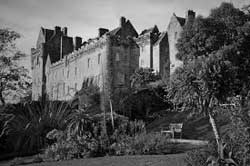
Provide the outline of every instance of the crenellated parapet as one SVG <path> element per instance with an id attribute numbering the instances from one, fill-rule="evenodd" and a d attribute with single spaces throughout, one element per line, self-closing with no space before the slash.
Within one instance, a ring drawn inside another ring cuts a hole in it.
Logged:
<path id="1" fill-rule="evenodd" d="M 75 50 L 69 54 L 64 56 L 63 58 L 56 62 L 51 64 L 51 68 L 57 67 L 62 65 L 67 64 L 72 61 L 77 60 L 75 59 L 80 58 L 85 55 L 89 55 L 91 52 L 95 52 L 96 49 L 101 48 L 108 44 L 107 39 L 108 41 L 109 36 L 108 34 L 97 38 L 91 39 L 82 43 L 84 44 L 77 50 Z"/>

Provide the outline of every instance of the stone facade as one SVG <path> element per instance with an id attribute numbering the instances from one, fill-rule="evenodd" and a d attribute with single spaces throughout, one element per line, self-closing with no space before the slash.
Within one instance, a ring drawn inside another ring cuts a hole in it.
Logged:
<path id="1" fill-rule="evenodd" d="M 169 48 L 168 43 L 168 36 L 167 32 L 159 32 L 158 27 L 155 25 L 154 27 L 147 29 L 143 30 L 139 36 L 136 40 L 137 43 L 140 49 L 139 67 L 146 68 L 153 68 L 156 73 L 160 74 L 163 80 L 166 80 L 168 76 L 169 51 L 168 48 Z"/>
<path id="2" fill-rule="evenodd" d="M 38 44 L 36 49 L 32 49 L 32 74 L 33 78 L 32 97 L 33 100 L 37 100 L 41 97 L 46 96 L 51 100 L 69 100 L 75 95 L 76 91 L 80 90 L 84 81 L 98 85 L 101 91 L 109 90 L 111 94 L 120 89 L 130 87 L 130 77 L 137 67 L 138 69 L 139 49 L 133 38 L 139 36 L 128 19 L 127 21 L 123 16 L 120 21 L 120 26 L 112 31 L 109 31 L 103 28 L 99 28 L 99 36 L 82 43 L 81 38 L 77 37 L 74 43 L 71 37 L 66 36 L 63 31 L 54 31 L 50 39 L 44 40 L 46 36 L 46 30 L 42 28 L 38 38 Z"/>
<path id="3" fill-rule="evenodd" d="M 170 76 L 176 69 L 177 68 L 182 66 L 182 61 L 178 60 L 176 57 L 177 52 L 176 45 L 177 42 L 180 37 L 181 32 L 182 32 L 185 25 L 186 24 L 190 21 L 192 21 L 195 17 L 195 12 L 191 11 L 193 10 L 188 10 L 186 14 L 186 18 L 179 17 L 174 14 L 173 15 L 170 20 L 170 22 L 168 26 L 168 36 L 169 50 L 170 68 Z"/>
<path id="4" fill-rule="evenodd" d="M 33 100 L 37 100 L 41 97 L 45 95 L 46 84 L 45 69 L 46 62 L 48 55 L 50 55 L 51 61 L 54 62 L 58 61 L 62 57 L 67 54 L 68 54 L 73 51 L 73 40 L 72 38 L 67 36 L 67 28 L 63 28 L 63 30 L 62 31 L 60 27 L 56 27 L 54 28 L 56 29 L 52 30 L 41 28 L 36 45 L 36 48 L 32 48 L 31 51 L 31 59 L 32 77 L 33 81 L 32 88 L 32 98 Z M 62 44 L 65 47 L 61 47 Z M 63 48 L 62 50 L 60 49 Z"/>
<path id="5" fill-rule="evenodd" d="M 157 26 L 142 31 L 139 36 L 130 21 L 123 17 L 120 18 L 120 26 L 110 31 L 104 28 L 99 28 L 98 37 L 83 42 L 80 37 L 73 38 L 68 36 L 66 27 L 62 29 L 58 26 L 53 30 L 41 28 L 37 41 L 36 48 L 31 48 L 32 80 L 33 78 L 32 91 L 32 99 L 36 100 L 47 97 L 51 100 L 69 100 L 81 89 L 83 82 L 92 83 L 96 84 L 110 98 L 118 91 L 130 88 L 130 77 L 135 70 L 140 67 L 147 68 L 151 68 L 163 78 L 161 79 L 167 82 L 176 68 L 182 66 L 182 62 L 176 58 L 177 50 L 175 46 L 185 25 L 195 18 L 195 13 L 189 10 L 185 18 L 177 17 L 174 13 L 171 19 L 168 28 L 166 32 L 160 32 Z"/>

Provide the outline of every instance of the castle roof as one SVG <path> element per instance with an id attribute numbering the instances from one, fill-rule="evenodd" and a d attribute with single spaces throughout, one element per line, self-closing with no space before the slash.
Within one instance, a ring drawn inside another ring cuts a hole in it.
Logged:
<path id="1" fill-rule="evenodd" d="M 162 40 L 165 36 L 166 34 L 167 36 L 167 31 L 165 31 L 161 33 L 159 37 L 159 38 L 154 45 L 158 45 Z"/>
<path id="2" fill-rule="evenodd" d="M 50 29 L 46 29 L 42 27 L 41 28 L 42 32 L 45 38 L 45 41 L 47 41 L 53 36 L 54 32 L 55 31 Z"/>
<path id="3" fill-rule="evenodd" d="M 158 27 L 156 25 L 153 27 L 149 28 L 142 31 L 140 35 L 142 35 L 154 32 L 154 31 L 159 32 Z"/>
<path id="4" fill-rule="evenodd" d="M 186 19 L 181 17 L 176 16 L 177 19 L 181 26 L 184 26 L 185 24 Z"/>
<path id="5" fill-rule="evenodd" d="M 121 28 L 122 27 L 118 27 L 114 29 L 107 33 L 108 34 L 113 35 L 117 35 Z"/>

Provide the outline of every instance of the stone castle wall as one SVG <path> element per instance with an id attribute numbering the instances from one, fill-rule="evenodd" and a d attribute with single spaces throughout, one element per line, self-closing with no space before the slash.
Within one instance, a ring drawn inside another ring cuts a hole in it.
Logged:
<path id="1" fill-rule="evenodd" d="M 83 82 L 89 80 L 93 80 L 93 83 L 97 85 L 102 89 L 103 85 L 104 77 L 102 76 L 107 75 L 107 54 L 109 47 L 107 40 L 107 37 L 103 37 L 96 41 L 92 41 L 86 45 L 83 46 L 78 50 L 70 54 L 65 56 L 64 58 L 57 62 L 51 64 L 48 59 L 46 69 L 46 74 L 47 80 L 46 91 L 50 99 L 55 100 L 66 100 L 70 99 L 74 96 L 75 92 L 80 90 Z"/>
<path id="2" fill-rule="evenodd" d="M 120 20 L 120 26 L 111 31 L 103 28 L 99 28 L 99 37 L 83 42 L 81 38 L 76 37 L 74 45 L 73 38 L 67 36 L 67 28 L 62 29 L 59 27 L 55 27 L 55 30 L 41 28 L 38 38 L 37 44 L 37 48 L 31 50 L 32 76 L 33 80 L 32 89 L 32 99 L 37 100 L 43 96 L 48 96 L 50 100 L 69 100 L 81 89 L 83 82 L 87 82 L 95 84 L 112 99 L 113 94 L 126 89 L 130 88 L 130 77 L 138 67 L 149 68 L 153 68 L 155 72 L 160 74 L 163 80 L 167 82 L 177 67 L 182 67 L 182 62 L 176 58 L 177 50 L 175 46 L 183 29 L 186 20 L 192 20 L 195 16 L 194 11 L 188 11 L 186 18 L 177 17 L 175 14 L 171 17 L 167 32 L 159 32 L 157 26 L 143 31 L 139 37 L 136 31 L 130 21 L 123 17 Z"/>
<path id="3" fill-rule="evenodd" d="M 39 49 L 33 49 L 32 51 L 32 55 L 33 55 L 31 64 L 32 64 L 31 68 L 32 68 L 32 99 L 37 101 L 42 94 L 42 72 L 43 62 L 42 58 L 43 50 L 42 48 L 37 48 Z"/>
<path id="4" fill-rule="evenodd" d="M 176 69 L 177 68 L 182 66 L 182 61 L 178 60 L 176 57 L 177 52 L 176 44 L 178 40 L 180 37 L 181 32 L 183 31 L 183 27 L 180 24 L 176 17 L 177 16 L 172 16 L 168 27 L 168 36 L 169 48 L 170 66 L 170 75 L 173 74 L 173 73 Z"/>
<path id="5" fill-rule="evenodd" d="M 104 35 L 104 36 L 98 39 L 92 41 L 83 46 L 78 50 L 66 56 L 58 62 L 51 64 L 50 60 L 48 59 L 46 67 L 46 76 L 47 80 L 46 87 L 46 92 L 50 100 L 69 100 L 74 96 L 76 92 L 80 90 L 84 81 L 90 81 L 99 87 L 101 91 L 108 89 L 112 90 L 111 95 L 117 89 L 129 87 L 130 79 L 131 75 L 138 66 L 138 60 L 139 56 L 138 47 L 129 40 L 117 41 L 112 41 L 116 37 L 112 37 Z M 125 42 L 127 43 L 120 43 Z"/>
<path id="6" fill-rule="evenodd" d="M 152 45 L 150 37 L 149 33 L 147 36 L 142 36 L 144 37 L 139 39 L 141 40 L 136 43 L 139 45 L 140 49 L 140 55 L 139 62 L 139 66 L 143 68 L 150 68 L 151 66 L 151 59 L 152 49 Z"/>

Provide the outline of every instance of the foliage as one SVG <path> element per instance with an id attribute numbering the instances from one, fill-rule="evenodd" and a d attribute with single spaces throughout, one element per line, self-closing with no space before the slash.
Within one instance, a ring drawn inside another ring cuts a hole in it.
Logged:
<path id="1" fill-rule="evenodd" d="M 3 128 L 1 132 L 1 139 L 4 138 L 13 151 L 22 153 L 33 152 L 37 152 L 43 148 L 46 143 L 46 135 L 50 130 L 55 129 L 60 129 L 62 130 L 66 128 L 67 122 L 67 118 L 70 113 L 70 107 L 68 103 L 60 102 L 47 102 L 44 107 L 40 102 L 32 102 L 30 103 L 21 103 L 13 105 L 7 105 L 6 107 L 0 115 L 2 121 L 4 121 Z"/>
<path id="2" fill-rule="evenodd" d="M 181 37 L 178 41 L 177 45 L 178 52 L 176 56 L 185 63 L 189 60 L 195 59 L 196 58 L 200 56 L 207 56 L 220 48 L 220 47 L 224 45 L 225 34 L 224 29 L 225 31 L 225 27 L 224 23 L 218 21 L 212 18 L 203 18 L 200 16 L 195 19 L 193 24 L 188 24 L 188 26 L 184 28 L 184 30 L 181 35 Z"/>
<path id="3" fill-rule="evenodd" d="M 241 95 L 244 99 L 247 94 L 249 87 L 250 70 L 249 51 L 249 24 L 247 21 L 247 15 L 229 3 L 222 3 L 221 6 L 215 9 L 211 10 L 209 17 L 205 18 L 199 17 L 194 20 L 193 24 L 189 24 L 185 27 L 180 39 L 177 44 L 177 48 L 179 52 L 177 56 L 180 60 L 184 61 L 184 65 L 182 69 L 178 69 L 173 77 L 170 87 L 167 90 L 168 96 L 175 104 L 179 109 L 179 107 L 183 110 L 192 110 L 198 113 L 204 113 L 209 116 L 210 123 L 212 127 L 217 143 L 219 158 L 221 160 L 225 160 L 224 155 L 224 148 L 214 117 L 219 107 L 220 103 L 227 102 L 228 97 L 231 97 L 237 95 Z"/>
<path id="4" fill-rule="evenodd" d="M 155 73 L 154 73 L 153 69 L 147 68 L 138 68 L 132 75 L 130 79 L 131 79 L 131 88 L 129 91 L 123 92 L 118 92 L 120 93 L 116 96 L 119 96 L 120 100 L 116 103 L 114 104 L 118 105 L 118 110 L 115 111 L 132 119 L 140 119 L 145 121 L 149 121 L 153 119 L 152 116 L 155 113 L 160 110 L 162 110 L 170 107 L 170 103 L 166 101 L 165 102 L 164 94 L 165 94 L 162 81 L 160 80 L 160 76 Z"/>
<path id="5" fill-rule="evenodd" d="M 250 25 L 248 21 L 249 16 L 240 10 L 236 8 L 230 3 L 222 3 L 220 7 L 211 10 L 210 16 L 206 18 L 198 17 L 194 20 L 194 23 L 185 27 L 183 32 L 177 44 L 178 53 L 177 57 L 185 62 L 184 64 L 188 63 L 194 59 L 196 59 L 199 57 L 219 56 L 221 60 L 231 64 L 231 68 L 233 79 L 231 80 L 232 88 L 231 92 L 245 96 L 246 89 L 249 89 L 249 72 L 250 66 L 249 59 L 250 53 L 248 48 L 249 46 L 249 40 L 250 32 L 249 34 Z"/>
<path id="6" fill-rule="evenodd" d="M 170 144 L 168 141 L 168 137 L 160 134 L 161 133 L 153 133 L 151 134 L 145 134 L 139 135 L 134 138 L 134 142 L 132 142 L 131 148 L 134 154 L 164 154 L 172 152 L 168 149 L 168 145 Z"/>
<path id="7" fill-rule="evenodd" d="M 225 134 L 223 138 L 224 141 L 227 146 L 226 145 L 225 152 L 227 153 L 231 152 L 234 159 L 239 165 L 249 165 L 250 161 L 249 144 L 250 146 L 249 137 L 250 139 L 249 126 L 250 126 L 249 119 L 249 98 L 247 101 L 244 105 L 241 104 L 242 100 L 240 96 L 236 97 L 230 98 L 231 106 L 226 108 L 226 113 L 229 115 L 231 122 L 230 128 L 228 130 Z"/>
<path id="8" fill-rule="evenodd" d="M 219 7 L 211 10 L 209 17 L 205 18 L 200 16 L 195 19 L 193 24 L 190 24 L 185 27 L 180 39 L 178 41 L 177 45 L 178 53 L 177 57 L 185 62 L 191 59 L 197 58 L 199 56 L 207 56 L 219 50 L 225 46 L 234 45 L 237 43 L 237 39 L 238 33 L 237 28 L 244 26 L 247 22 L 247 15 L 243 12 L 235 7 L 230 3 L 222 3 Z"/>
<path id="9" fill-rule="evenodd" d="M 208 57 L 200 57 L 191 61 L 185 65 L 184 64 L 183 68 L 178 69 L 173 77 L 171 84 L 169 88 L 167 88 L 167 98 L 171 99 L 175 105 L 180 106 L 184 109 L 189 110 L 195 110 L 206 114 L 214 108 L 214 105 L 210 105 L 212 100 L 218 101 L 225 100 L 228 95 L 230 95 L 230 90 L 232 81 L 232 77 L 233 73 L 231 68 L 231 64 L 229 61 L 225 61 L 218 55 L 212 55 Z"/>
<path id="10" fill-rule="evenodd" d="M 160 111 L 171 107 L 171 103 L 166 101 L 165 102 L 164 94 L 165 96 L 164 88 L 160 86 L 158 87 L 149 87 L 144 89 L 138 90 L 134 92 L 128 93 L 125 97 L 121 98 L 121 99 L 118 106 L 119 106 L 117 112 L 130 118 L 131 119 L 139 119 L 143 120 L 147 122 L 154 120 L 154 115 L 158 112 Z"/>
<path id="11" fill-rule="evenodd" d="M 77 101 L 78 108 L 83 109 L 88 109 L 88 111 L 92 112 L 99 109 L 97 108 L 100 107 L 101 101 L 101 96 L 99 87 L 97 85 L 93 84 L 93 80 L 92 79 L 88 79 L 88 80 L 83 81 L 81 89 L 75 94 L 74 100 L 78 100 Z"/>
<path id="12" fill-rule="evenodd" d="M 206 165 L 207 160 L 211 154 L 215 155 L 217 154 L 216 149 L 216 144 L 211 142 L 207 146 L 201 149 L 198 149 L 192 150 L 186 153 L 186 161 L 188 165 L 189 166 L 202 166 Z"/>
<path id="13" fill-rule="evenodd" d="M 10 29 L 0 29 L 0 97 L 1 103 L 3 106 L 6 102 L 6 98 L 11 96 L 16 97 L 22 97 L 26 95 L 26 89 L 27 91 L 30 87 L 30 78 L 28 74 L 28 70 L 23 67 L 18 65 L 19 60 L 26 56 L 26 55 L 22 53 L 15 47 L 15 43 L 16 39 L 20 38 L 20 36 L 17 32 L 9 30 Z"/>
<path id="14" fill-rule="evenodd" d="M 219 158 L 217 158 L 213 156 L 211 156 L 211 153 L 213 153 L 212 149 L 208 147 L 204 148 L 206 149 L 199 149 L 193 150 L 187 153 L 186 156 L 186 161 L 188 164 L 188 166 L 205 166 L 203 165 L 212 166 L 226 166 L 228 165 L 237 166 L 237 165 L 232 158 L 227 158 L 223 160 Z"/>
<path id="15" fill-rule="evenodd" d="M 154 70 L 150 68 L 140 68 L 138 69 L 137 69 L 131 77 L 130 80 L 131 78 L 131 87 L 134 88 L 145 88 L 149 83 L 154 82 L 158 80 L 160 80 L 160 76 L 155 73 L 154 74 Z"/>
<path id="16" fill-rule="evenodd" d="M 56 142 L 47 148 L 46 147 L 45 154 L 46 156 L 53 159 L 60 160 L 74 158 L 91 157 L 102 156 L 108 154 L 119 154 L 118 150 L 113 147 L 119 142 L 125 138 L 131 138 L 140 133 L 145 132 L 145 125 L 140 121 L 135 121 L 133 122 L 121 116 L 115 116 L 115 124 L 116 128 L 113 130 L 111 130 L 112 126 L 111 125 L 111 119 L 107 119 L 108 135 L 104 135 L 101 121 L 102 115 L 98 115 L 100 116 L 94 117 L 88 121 L 83 121 L 86 123 L 80 127 L 79 122 L 78 125 L 73 125 L 69 124 L 66 130 L 62 131 L 54 130 L 50 132 L 47 136 L 50 140 L 56 140 Z"/>
<path id="17" fill-rule="evenodd" d="M 52 139 L 56 139 L 56 143 L 53 144 L 45 149 L 45 156 L 56 160 L 61 160 L 84 157 L 85 156 L 91 156 L 91 152 L 92 154 L 98 147 L 97 142 L 91 139 L 87 139 L 86 135 L 82 137 L 70 134 L 71 133 L 67 130 L 63 131 L 56 130 L 52 130 L 52 131 L 48 133 L 47 138 Z"/>

